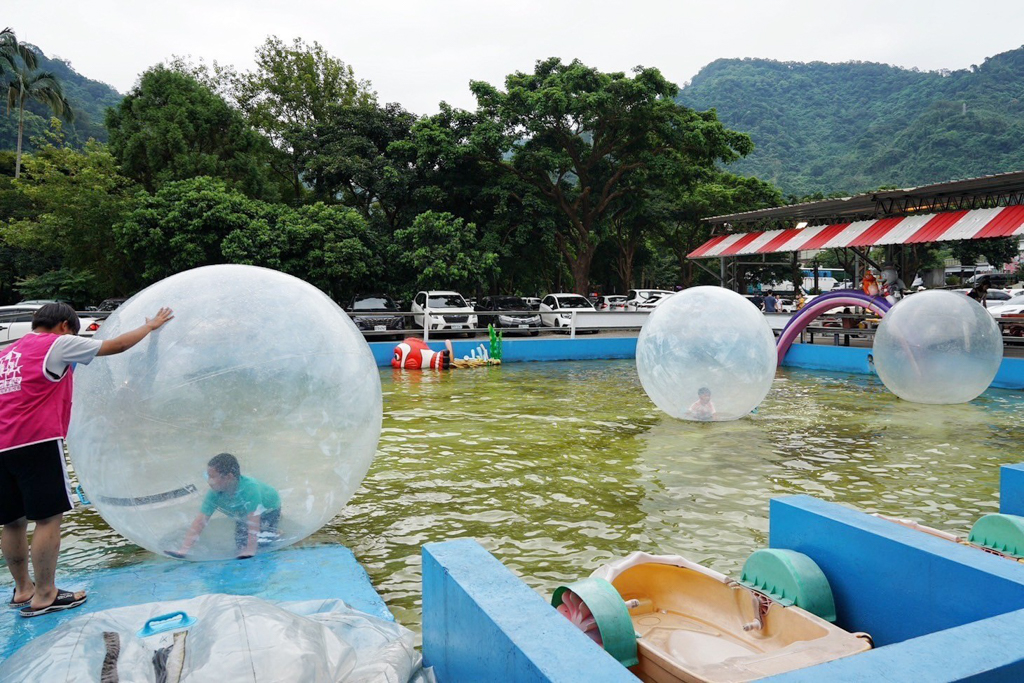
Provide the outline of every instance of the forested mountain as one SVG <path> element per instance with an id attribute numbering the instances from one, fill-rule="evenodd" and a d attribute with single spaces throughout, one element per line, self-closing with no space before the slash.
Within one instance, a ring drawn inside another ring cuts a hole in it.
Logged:
<path id="1" fill-rule="evenodd" d="M 119 103 L 122 97 L 115 89 L 104 83 L 90 79 L 80 74 L 72 67 L 70 62 L 59 58 L 49 58 L 37 46 L 31 46 L 38 56 L 38 65 L 41 70 L 52 72 L 57 78 L 75 113 L 74 124 L 64 124 L 64 131 L 69 141 L 77 145 L 83 144 L 90 138 L 105 142 L 108 138 L 104 122 L 106 109 Z M 40 136 L 48 126 L 52 113 L 42 104 L 31 100 L 26 103 L 24 146 L 31 150 L 31 138 Z M 12 150 L 16 148 L 18 119 L 16 109 L 5 110 L 0 117 L 0 150 Z"/>
<path id="2" fill-rule="evenodd" d="M 988 58 L 982 65 L 959 71 L 922 72 L 873 63 L 855 62 L 837 64 L 780 62 L 760 59 L 721 59 L 706 66 L 678 93 L 679 102 L 700 110 L 716 108 L 720 119 L 729 127 L 750 134 L 757 148 L 750 156 L 730 166 L 731 172 L 754 175 L 777 184 L 787 193 L 799 194 L 866 191 L 883 186 L 909 186 L 1024 169 L 1024 47 Z"/>

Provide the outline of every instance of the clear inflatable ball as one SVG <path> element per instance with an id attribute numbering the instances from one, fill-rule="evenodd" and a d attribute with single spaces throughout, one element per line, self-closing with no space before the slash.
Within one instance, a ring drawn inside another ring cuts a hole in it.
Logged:
<path id="1" fill-rule="evenodd" d="M 902 399 L 912 402 L 930 404 L 952 404 L 969 402 L 985 391 L 994 379 L 1002 360 L 1003 344 L 999 328 L 991 315 L 978 303 L 961 293 L 936 290 L 915 293 L 900 301 L 883 318 L 875 335 L 873 353 L 875 370 L 887 388 Z"/>
<path id="2" fill-rule="evenodd" d="M 175 318 L 123 354 L 98 358 L 75 371 L 73 415 L 67 440 L 73 466 L 86 494 L 109 525 L 131 541 L 154 552 L 196 560 L 224 559 L 261 553 L 299 541 L 332 520 L 358 488 L 374 457 L 382 424 L 382 396 L 378 370 L 371 352 L 353 322 L 333 301 L 312 285 L 277 271 L 242 265 L 217 265 L 190 270 L 160 281 L 125 302 L 103 324 L 96 338 L 108 339 L 139 326 L 163 306 L 173 307 Z"/>
<path id="3" fill-rule="evenodd" d="M 645 391 L 659 409 L 676 418 L 699 421 L 735 420 L 748 414 L 761 403 L 769 391 L 776 371 L 777 357 L 774 334 L 763 314 L 740 294 L 717 286 L 701 286 L 684 290 L 668 298 L 650 314 L 638 337 L 636 359 L 639 378 Z"/>

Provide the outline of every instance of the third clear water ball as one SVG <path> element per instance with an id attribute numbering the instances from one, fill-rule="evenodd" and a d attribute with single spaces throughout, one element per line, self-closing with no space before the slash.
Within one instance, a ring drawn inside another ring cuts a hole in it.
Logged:
<path id="1" fill-rule="evenodd" d="M 655 308 L 642 328 L 637 343 L 636 360 L 639 377 L 647 394 L 660 409 L 674 417 L 691 420 L 733 420 L 748 414 L 761 403 L 769 391 L 775 374 L 777 359 L 774 334 L 762 313 L 741 295 L 720 287 L 702 286 L 684 290 L 672 296 Z"/>
<path id="2" fill-rule="evenodd" d="M 109 525 L 132 541 L 156 553 L 179 548 L 190 525 L 201 511 L 211 512 L 209 523 L 188 555 L 189 559 L 223 559 L 240 555 L 240 541 L 247 542 L 246 516 L 237 514 L 256 490 L 248 486 L 234 511 L 209 507 L 211 492 L 224 484 L 209 473 L 208 462 L 222 452 L 236 456 L 242 476 L 258 482 L 260 523 L 277 522 L 259 530 L 259 549 L 265 550 L 299 541 L 332 519 L 359 486 L 374 456 L 381 428 L 382 398 L 378 369 L 366 342 L 347 315 L 327 296 L 308 283 L 276 271 L 249 266 L 219 265 L 182 272 L 150 286 L 122 305 L 103 324 L 97 338 L 111 338 L 139 326 L 162 306 L 173 307 L 176 317 L 124 354 L 98 358 L 76 370 L 74 406 L 68 442 L 73 465 L 88 496 Z"/>
<path id="3" fill-rule="evenodd" d="M 899 397 L 912 402 L 931 404 L 951 404 L 971 401 L 987 389 L 996 375 L 1002 359 L 1003 345 L 999 328 L 990 314 L 978 303 L 961 293 L 933 290 L 914 294 L 902 300 L 887 313 L 880 324 L 874 340 L 874 365 L 885 386 Z"/>

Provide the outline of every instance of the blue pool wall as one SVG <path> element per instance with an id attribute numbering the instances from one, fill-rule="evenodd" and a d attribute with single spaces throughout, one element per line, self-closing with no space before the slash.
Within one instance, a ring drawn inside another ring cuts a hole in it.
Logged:
<path id="1" fill-rule="evenodd" d="M 837 624 L 851 631 L 870 632 L 878 648 L 868 653 L 768 679 L 781 682 L 889 680 L 893 681 L 1024 680 L 1024 644 L 1006 636 L 1024 626 L 1024 565 L 963 545 L 940 539 L 852 509 L 803 495 L 772 499 L 770 510 L 770 545 L 802 552 L 813 558 L 829 579 L 836 602 Z"/>
<path id="2" fill-rule="evenodd" d="M 1024 516 L 1024 465 L 1020 464 L 1006 465 L 1000 468 L 1000 513 Z"/>
<path id="3" fill-rule="evenodd" d="M 502 344 L 503 362 L 556 361 L 567 360 L 620 359 L 630 359 L 635 357 L 636 337 L 599 337 L 589 338 L 581 337 L 573 339 L 567 337 L 551 339 L 531 339 L 505 338 Z M 400 342 L 373 342 L 369 344 L 378 366 L 390 366 L 395 346 Z M 481 345 L 489 346 L 488 340 L 482 337 L 472 340 L 451 340 L 456 358 L 467 356 Z M 436 352 L 445 349 L 444 341 L 432 341 L 427 344 Z"/>
<path id="4" fill-rule="evenodd" d="M 503 342 L 503 362 L 581 360 L 635 358 L 636 337 L 590 337 L 582 335 L 575 339 L 565 338 L 505 338 Z M 859 374 L 876 374 L 868 358 L 873 349 L 815 344 L 793 344 L 782 363 L 790 367 Z M 996 388 L 1024 390 L 1024 358 L 1004 358 L 992 385 Z M 370 346 L 378 366 L 390 366 L 396 342 L 370 342 Z M 452 340 L 454 354 L 460 358 L 470 354 L 471 350 L 488 343 L 484 337 L 471 340 Z M 428 345 L 435 350 L 443 350 L 444 342 L 431 341 Z"/>
<path id="5" fill-rule="evenodd" d="M 636 682 L 636 678 L 574 626 L 474 540 L 461 539 L 424 545 L 422 549 L 423 600 L 422 605 L 423 653 L 426 666 L 432 666 L 440 683 L 498 681 L 572 683 L 587 681 L 598 683 Z"/>
<path id="6" fill-rule="evenodd" d="M 877 647 L 871 652 L 765 679 L 779 683 L 880 680 L 893 681 L 1024 681 L 1024 594 L 1024 565 L 904 527 L 843 506 L 802 495 L 772 499 L 770 507 L 770 546 L 798 550 L 814 559 L 828 577 L 835 596 L 840 627 L 871 633 Z M 480 680 L 480 673 L 495 668 L 504 674 L 492 680 L 571 681 L 578 668 L 611 659 L 590 642 L 549 623 L 557 614 L 547 603 L 473 541 L 461 540 L 425 546 L 423 566 L 424 657 L 435 667 L 442 683 Z M 1024 490 L 1024 464 L 1003 467 L 1004 497 L 1018 497 Z M 557 658 L 558 670 L 549 669 L 548 657 Z M 593 680 L 635 680 L 630 677 Z"/>

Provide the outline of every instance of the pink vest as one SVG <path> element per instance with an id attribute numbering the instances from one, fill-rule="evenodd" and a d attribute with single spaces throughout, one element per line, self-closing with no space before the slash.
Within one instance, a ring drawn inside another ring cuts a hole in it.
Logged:
<path id="1" fill-rule="evenodd" d="M 26 335 L 0 352 L 0 452 L 22 446 L 65 437 L 70 419 L 73 382 L 71 367 L 59 381 L 52 380 L 46 375 L 44 367 L 46 357 L 59 335 L 46 333 Z"/>

